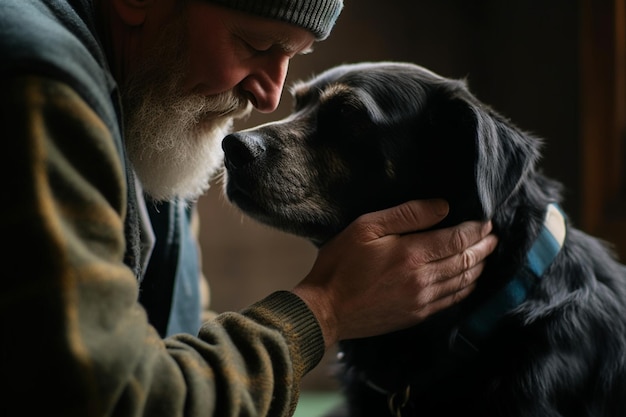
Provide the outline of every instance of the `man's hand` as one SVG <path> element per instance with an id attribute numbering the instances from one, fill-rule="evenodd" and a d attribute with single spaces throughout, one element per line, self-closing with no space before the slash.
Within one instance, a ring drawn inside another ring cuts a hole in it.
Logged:
<path id="1" fill-rule="evenodd" d="M 311 308 L 321 325 L 327 347 L 340 340 L 378 335 L 416 325 L 432 314 L 452 305 L 467 296 L 475 286 L 475 281 L 483 270 L 485 258 L 496 248 L 497 238 L 490 234 L 491 223 L 467 222 L 455 227 L 418 233 L 411 233 L 434 226 L 447 215 L 448 205 L 440 200 L 411 201 L 387 210 L 362 215 L 341 233 L 322 247 L 310 273 L 292 290 Z"/>

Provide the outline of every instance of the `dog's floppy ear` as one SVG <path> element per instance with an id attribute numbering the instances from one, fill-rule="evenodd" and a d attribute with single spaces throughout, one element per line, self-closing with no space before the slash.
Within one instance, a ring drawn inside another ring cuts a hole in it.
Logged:
<path id="1" fill-rule="evenodd" d="M 536 161 L 539 157 L 539 140 L 520 130 L 502 117 L 479 103 L 469 103 L 470 108 L 474 114 L 476 122 L 475 144 L 476 150 L 475 173 L 479 198 L 486 218 L 491 218 L 497 206 L 501 204 L 512 194 L 529 171 L 533 169 Z"/>
<path id="2" fill-rule="evenodd" d="M 474 98 L 466 89 L 462 82 L 453 86 L 447 85 L 431 95 L 426 111 L 430 143 L 427 153 L 431 155 L 441 155 L 426 162 L 430 170 L 446 179 L 438 179 L 432 194 L 445 198 L 450 202 L 451 210 L 449 222 L 453 223 L 472 218 L 492 219 L 495 209 L 509 197 L 531 169 L 539 156 L 539 141 L 518 129 L 502 117 Z M 448 190 L 448 195 L 441 195 L 441 190 Z"/>

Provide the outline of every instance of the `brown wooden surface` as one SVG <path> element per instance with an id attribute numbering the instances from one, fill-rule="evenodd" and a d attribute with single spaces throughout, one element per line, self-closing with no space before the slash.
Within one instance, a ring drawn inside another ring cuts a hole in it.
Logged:
<path id="1" fill-rule="evenodd" d="M 613 243 L 622 260 L 626 259 L 626 200 L 624 192 L 624 138 L 626 123 L 626 0 L 581 0 L 581 40 L 580 44 L 581 72 L 581 131 L 582 161 L 582 228 L 597 235 Z"/>

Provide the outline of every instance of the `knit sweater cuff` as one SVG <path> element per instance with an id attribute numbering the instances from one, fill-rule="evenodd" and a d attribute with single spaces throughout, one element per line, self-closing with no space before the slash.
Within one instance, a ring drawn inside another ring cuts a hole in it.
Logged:
<path id="1" fill-rule="evenodd" d="M 300 361 L 294 360 L 294 364 L 300 362 L 304 367 L 295 371 L 303 375 L 319 364 L 325 352 L 325 345 L 322 332 L 318 321 L 303 300 L 291 292 L 287 291 L 278 291 L 247 308 L 242 313 L 258 322 L 281 331 L 287 339 L 293 355 L 299 357 Z"/>

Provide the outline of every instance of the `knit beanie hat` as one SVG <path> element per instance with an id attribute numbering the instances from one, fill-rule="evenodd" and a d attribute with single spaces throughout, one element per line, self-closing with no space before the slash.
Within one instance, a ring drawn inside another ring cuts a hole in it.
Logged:
<path id="1" fill-rule="evenodd" d="M 312 32 L 318 40 L 326 39 L 330 33 L 343 7 L 343 0 L 206 0 L 217 4 L 261 17 L 276 19 L 299 26 Z"/>

